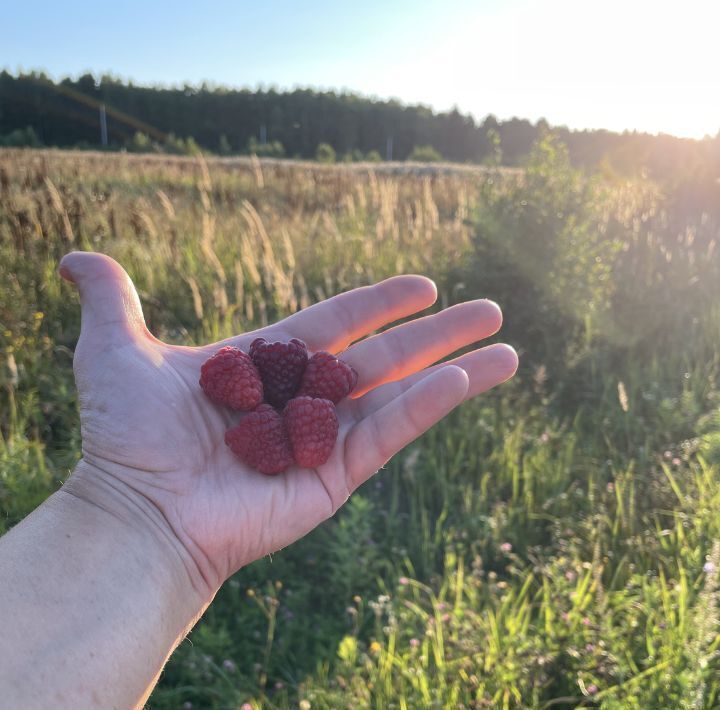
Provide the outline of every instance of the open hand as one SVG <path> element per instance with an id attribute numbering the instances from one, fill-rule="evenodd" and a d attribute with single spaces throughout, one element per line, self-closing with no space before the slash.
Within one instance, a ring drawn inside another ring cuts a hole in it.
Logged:
<path id="1" fill-rule="evenodd" d="M 508 345 L 492 345 L 439 365 L 431 366 L 458 349 L 495 333 L 501 325 L 501 312 L 493 302 L 481 300 L 464 303 L 365 338 L 375 330 L 430 306 L 437 296 L 434 284 L 422 276 L 399 276 L 328 299 L 274 325 L 215 344 L 198 347 L 169 346 L 153 337 L 145 327 L 140 302 L 131 280 L 117 262 L 101 254 L 74 252 L 62 259 L 60 274 L 78 286 L 82 304 L 82 331 L 73 361 L 80 404 L 83 461 L 66 485 L 68 491 L 105 507 L 111 499 L 149 512 L 148 519 L 179 546 L 197 569 L 197 582 L 211 594 L 238 568 L 299 538 L 333 514 L 357 487 L 375 473 L 388 459 L 464 401 L 510 378 L 517 368 L 517 355 Z M 221 346 L 231 344 L 246 351 L 258 335 L 270 340 L 303 339 L 311 352 L 322 349 L 337 353 L 359 373 L 357 389 L 338 405 L 339 433 L 335 449 L 327 463 L 317 469 L 292 468 L 277 476 L 265 476 L 243 465 L 224 444 L 224 431 L 244 416 L 217 406 L 207 399 L 198 385 L 201 364 Z"/>

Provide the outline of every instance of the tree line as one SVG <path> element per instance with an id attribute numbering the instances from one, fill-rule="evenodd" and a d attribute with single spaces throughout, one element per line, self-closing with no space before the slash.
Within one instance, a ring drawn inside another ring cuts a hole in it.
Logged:
<path id="1" fill-rule="evenodd" d="M 479 121 L 456 110 L 438 113 L 423 105 L 405 105 L 395 100 L 374 100 L 354 94 L 298 89 L 292 91 L 233 89 L 203 85 L 171 88 L 138 86 L 109 76 L 96 77 L 90 74 L 55 82 L 40 72 L 15 75 L 0 72 L 0 144 L 95 148 L 101 145 L 100 106 L 105 107 L 107 149 L 149 150 L 154 148 L 184 153 L 199 149 L 221 154 L 255 153 L 283 157 L 314 158 L 319 152 L 347 159 L 441 159 L 466 163 L 500 162 L 506 165 L 520 165 L 538 137 L 550 128 L 543 118 L 535 123 L 518 117 L 501 121 L 491 114 Z M 573 131 L 563 127 L 554 127 L 576 165 L 605 168 L 623 174 L 645 171 L 660 179 L 691 172 L 720 175 L 720 134 L 700 140 L 634 132 L 616 133 L 604 130 Z"/>

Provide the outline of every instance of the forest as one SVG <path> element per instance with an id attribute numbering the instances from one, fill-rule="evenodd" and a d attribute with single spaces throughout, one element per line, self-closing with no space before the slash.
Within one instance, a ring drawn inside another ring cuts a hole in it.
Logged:
<path id="1" fill-rule="evenodd" d="M 528 157 L 533 143 L 551 127 L 542 119 L 534 123 L 522 118 L 500 120 L 490 113 L 480 121 L 457 110 L 438 114 L 428 107 L 363 97 L 355 94 L 301 89 L 282 91 L 274 88 L 232 89 L 217 86 L 147 87 L 134 85 L 109 76 L 84 75 L 76 79 L 65 78 L 56 82 L 39 72 L 14 75 L 4 70 L 0 75 L 0 145 L 9 146 L 99 148 L 103 143 L 100 124 L 100 108 L 105 107 L 107 149 L 145 152 L 211 153 L 225 155 L 256 153 L 260 156 L 331 160 L 443 160 L 465 163 L 519 165 Z M 555 125 L 552 130 L 568 148 L 570 160 L 577 167 L 598 169 L 607 174 L 649 177 L 674 184 L 692 181 L 692 190 L 720 171 L 720 133 L 698 140 L 633 132 L 615 133 L 605 130 L 573 130 Z"/>

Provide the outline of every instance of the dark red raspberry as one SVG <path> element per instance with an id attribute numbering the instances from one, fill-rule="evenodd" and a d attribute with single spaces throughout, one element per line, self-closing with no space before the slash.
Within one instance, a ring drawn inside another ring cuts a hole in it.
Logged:
<path id="1" fill-rule="evenodd" d="M 263 400 L 263 387 L 259 372 L 249 356 L 237 348 L 228 346 L 222 348 L 202 364 L 199 384 L 207 396 L 216 403 L 230 407 L 234 409 L 248 411 L 253 409 Z"/>
<path id="2" fill-rule="evenodd" d="M 330 400 L 302 396 L 290 400 L 284 409 L 283 417 L 295 461 L 298 465 L 308 468 L 314 468 L 325 463 L 331 454 L 337 439 L 339 425 L 334 406 Z"/>
<path id="3" fill-rule="evenodd" d="M 264 474 L 271 475 L 281 473 L 293 464 L 292 450 L 282 417 L 271 405 L 261 404 L 255 410 L 244 417 L 240 423 L 225 433 L 225 442 L 236 455 L 248 465 Z"/>
<path id="4" fill-rule="evenodd" d="M 349 365 L 327 351 L 318 351 L 309 360 L 302 379 L 298 396 L 308 396 L 316 398 L 328 399 L 336 404 L 353 390 L 357 382 L 358 376 L 356 371 Z"/>
<path id="5" fill-rule="evenodd" d="M 268 343 L 264 338 L 257 338 L 250 346 L 249 354 L 259 371 L 264 386 L 265 401 L 278 408 L 282 408 L 296 393 L 307 364 L 307 349 L 304 343 L 296 338 L 287 343 L 281 342 Z"/>

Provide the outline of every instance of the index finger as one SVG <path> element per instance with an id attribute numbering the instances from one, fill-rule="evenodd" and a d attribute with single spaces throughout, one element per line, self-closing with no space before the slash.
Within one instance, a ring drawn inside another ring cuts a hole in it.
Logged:
<path id="1" fill-rule="evenodd" d="M 285 319 L 273 328 L 304 341 L 311 350 L 328 350 L 336 353 L 346 348 L 349 344 L 383 326 L 433 305 L 437 297 L 437 290 L 433 281 L 423 276 L 415 275 L 402 275 L 389 278 L 375 285 L 360 287 L 338 295 L 307 308 Z"/>

